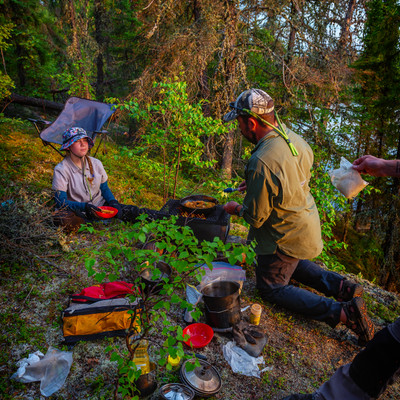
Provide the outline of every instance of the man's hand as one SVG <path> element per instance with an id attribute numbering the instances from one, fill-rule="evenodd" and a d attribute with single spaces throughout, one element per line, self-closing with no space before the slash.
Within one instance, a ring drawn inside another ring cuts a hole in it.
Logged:
<path id="1" fill-rule="evenodd" d="M 362 174 L 366 174 L 377 177 L 390 176 L 398 176 L 400 171 L 396 171 L 400 165 L 398 160 L 386 160 L 375 157 L 371 155 L 366 155 L 360 158 L 359 158 L 353 162 L 353 168 Z"/>
<path id="2" fill-rule="evenodd" d="M 233 215 L 238 215 L 238 211 L 240 210 L 242 206 L 238 203 L 234 201 L 230 201 L 224 205 L 224 209 L 228 214 Z"/>
<path id="3" fill-rule="evenodd" d="M 243 192 L 247 190 L 247 186 L 245 181 L 243 181 L 243 183 L 242 181 L 238 187 L 238 191 L 240 192 Z"/>

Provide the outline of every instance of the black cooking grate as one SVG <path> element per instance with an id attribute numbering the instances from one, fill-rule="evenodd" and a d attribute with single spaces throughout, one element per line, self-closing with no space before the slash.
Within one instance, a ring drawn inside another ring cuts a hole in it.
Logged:
<path id="1" fill-rule="evenodd" d="M 162 207 L 159 212 L 168 216 L 174 215 L 179 217 L 178 221 L 196 222 L 204 224 L 211 224 L 224 226 L 229 224 L 230 220 L 230 215 L 224 210 L 222 205 L 217 205 L 214 211 L 208 215 L 204 215 L 205 219 L 196 217 L 196 214 L 188 214 L 188 216 L 182 216 L 180 215 L 183 211 L 180 206 L 180 200 L 170 199 Z"/>

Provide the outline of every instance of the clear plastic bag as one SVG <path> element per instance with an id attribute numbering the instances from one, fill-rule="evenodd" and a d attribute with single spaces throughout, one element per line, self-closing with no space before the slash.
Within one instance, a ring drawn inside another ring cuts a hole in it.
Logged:
<path id="1" fill-rule="evenodd" d="M 192 304 L 195 308 L 198 304 L 202 299 L 202 295 L 197 289 L 197 288 L 191 285 L 187 284 L 186 287 L 186 298 L 187 302 L 191 304 Z M 190 311 L 187 310 L 189 309 L 185 309 L 184 316 L 183 318 L 186 323 L 191 323 L 193 322 L 193 318 Z"/>
<path id="2" fill-rule="evenodd" d="M 41 381 L 40 387 L 40 391 L 43 396 L 50 396 L 62 387 L 69 373 L 72 362 L 72 352 L 61 351 L 50 346 L 45 356 L 39 352 L 35 352 L 34 354 L 30 354 L 28 358 L 20 360 L 17 364 L 19 367 L 18 371 L 11 376 L 11 379 L 24 383 L 39 381 Z"/>
<path id="3" fill-rule="evenodd" d="M 360 173 L 352 168 L 352 164 L 348 160 L 341 156 L 340 167 L 337 169 L 329 171 L 332 183 L 345 197 L 350 199 L 354 197 L 363 189 L 368 185 L 368 182 L 364 181 L 361 177 Z"/>
<path id="4" fill-rule="evenodd" d="M 210 283 L 216 281 L 229 281 L 236 282 L 240 285 L 240 289 L 241 289 L 246 278 L 245 270 L 242 269 L 242 267 L 224 262 L 212 262 L 213 268 L 211 271 L 206 264 L 201 267 L 206 273 L 202 276 L 201 283 L 196 287 L 200 291 L 205 286 Z"/>
<path id="5" fill-rule="evenodd" d="M 225 345 L 222 346 L 224 357 L 231 367 L 233 372 L 242 374 L 248 376 L 254 376 L 260 379 L 261 373 L 272 368 L 268 367 L 260 370 L 258 365 L 265 362 L 262 356 L 257 357 L 253 357 L 249 355 L 246 351 L 235 345 L 235 344 L 232 340 Z"/>

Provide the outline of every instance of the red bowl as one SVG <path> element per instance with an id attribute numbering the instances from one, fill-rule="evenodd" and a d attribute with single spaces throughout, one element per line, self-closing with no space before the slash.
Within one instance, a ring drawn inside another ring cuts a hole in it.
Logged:
<path id="1" fill-rule="evenodd" d="M 209 325 L 202 323 L 195 323 L 187 326 L 183 331 L 183 336 L 189 335 L 189 339 L 185 343 L 187 346 L 195 348 L 200 348 L 205 346 L 210 343 L 212 339 L 214 334 L 213 329 Z"/>
<path id="2" fill-rule="evenodd" d="M 102 206 L 98 207 L 102 210 L 105 210 L 109 212 L 97 212 L 96 210 L 96 214 L 100 217 L 105 219 L 114 217 L 118 212 L 118 211 L 116 208 L 108 206 Z"/>

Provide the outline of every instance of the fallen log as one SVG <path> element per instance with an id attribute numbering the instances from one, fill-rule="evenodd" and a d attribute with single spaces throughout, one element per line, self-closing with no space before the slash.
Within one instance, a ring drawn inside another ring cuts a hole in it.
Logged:
<path id="1" fill-rule="evenodd" d="M 43 99 L 39 98 L 24 96 L 14 93 L 12 93 L 10 97 L 10 99 L 11 103 L 15 103 L 24 105 L 28 106 L 32 106 L 41 108 L 42 110 L 51 109 L 49 110 L 61 111 L 63 110 L 64 104 Z"/>

